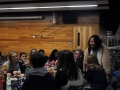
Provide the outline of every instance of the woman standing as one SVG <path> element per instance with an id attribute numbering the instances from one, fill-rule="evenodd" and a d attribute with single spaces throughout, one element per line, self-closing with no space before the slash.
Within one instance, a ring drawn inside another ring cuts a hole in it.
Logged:
<path id="1" fill-rule="evenodd" d="M 87 56 L 91 54 L 93 54 L 97 57 L 98 61 L 98 62 L 102 67 L 103 65 L 103 67 L 105 70 L 106 74 L 110 74 L 111 68 L 110 69 L 110 64 L 109 53 L 106 45 L 104 44 L 103 43 L 101 39 L 100 39 L 98 35 L 93 35 L 89 38 L 88 43 L 88 47 L 85 51 L 84 56 L 84 60 L 86 60 Z M 85 71 L 85 65 L 83 65 L 83 71 Z"/>

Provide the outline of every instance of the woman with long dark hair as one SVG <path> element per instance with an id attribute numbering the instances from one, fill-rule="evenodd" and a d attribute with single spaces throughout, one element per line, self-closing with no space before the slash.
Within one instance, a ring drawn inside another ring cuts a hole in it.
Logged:
<path id="1" fill-rule="evenodd" d="M 58 58 L 58 53 L 59 53 L 57 49 L 54 49 L 51 53 L 49 59 L 50 63 L 53 59 L 55 62 Z"/>
<path id="2" fill-rule="evenodd" d="M 97 57 L 98 61 L 98 62 L 102 67 L 103 65 L 103 69 L 104 68 L 106 73 L 109 74 L 110 74 L 111 69 L 110 68 L 110 64 L 109 53 L 107 47 L 102 41 L 99 37 L 98 35 L 93 35 L 89 38 L 88 43 L 88 47 L 85 51 L 84 56 L 84 60 L 86 60 L 86 57 L 91 54 L 93 54 Z M 86 65 L 83 65 L 83 71 L 85 71 L 85 67 L 84 66 Z"/>
<path id="3" fill-rule="evenodd" d="M 82 75 L 81 70 L 79 70 L 75 63 L 74 59 L 73 54 L 71 51 L 67 50 L 62 50 L 64 51 L 61 51 L 58 58 L 57 67 L 57 72 L 55 78 L 57 86 L 57 90 L 67 90 L 71 85 L 75 86 L 74 85 L 76 86 L 83 85 L 83 79 Z"/>

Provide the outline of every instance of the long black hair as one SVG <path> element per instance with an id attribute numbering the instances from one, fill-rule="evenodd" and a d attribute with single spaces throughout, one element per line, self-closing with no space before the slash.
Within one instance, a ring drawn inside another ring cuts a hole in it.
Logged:
<path id="1" fill-rule="evenodd" d="M 55 53 L 59 51 L 56 49 L 54 49 L 51 53 L 49 59 L 50 57 L 50 61 L 55 60 L 59 59 L 57 58 L 59 57 L 55 57 Z"/>
<path id="2" fill-rule="evenodd" d="M 91 38 L 94 38 L 95 46 L 95 48 L 93 49 L 98 50 L 100 48 L 102 48 L 102 42 L 103 42 L 99 37 L 98 35 L 93 35 L 89 38 L 88 43 L 88 48 L 91 49 L 90 42 Z"/>
<path id="3" fill-rule="evenodd" d="M 63 69 L 61 70 L 63 70 L 67 73 L 69 81 L 70 80 L 77 80 L 79 76 L 78 73 L 78 69 L 75 63 L 73 53 L 71 51 L 67 50 L 65 50 L 61 51 L 61 53 L 59 55 L 58 59 L 58 63 L 57 70 Z"/>

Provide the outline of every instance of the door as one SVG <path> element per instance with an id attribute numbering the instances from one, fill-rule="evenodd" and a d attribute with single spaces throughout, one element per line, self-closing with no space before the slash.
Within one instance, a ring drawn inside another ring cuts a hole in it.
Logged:
<path id="1" fill-rule="evenodd" d="M 87 45 L 88 41 L 88 40 L 90 37 L 91 36 L 94 34 L 98 35 L 99 33 L 99 29 L 96 29 L 95 26 L 74 26 L 73 30 L 74 28 L 73 33 L 73 49 L 82 49 L 83 51 L 87 48 L 88 44 Z"/>

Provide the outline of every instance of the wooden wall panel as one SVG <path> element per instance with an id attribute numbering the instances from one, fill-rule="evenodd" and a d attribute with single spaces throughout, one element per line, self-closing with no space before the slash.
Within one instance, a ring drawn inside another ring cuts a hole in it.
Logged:
<path id="1" fill-rule="evenodd" d="M 47 56 L 48 55 L 49 55 L 52 50 L 55 49 L 61 50 L 66 49 L 71 50 L 75 49 L 73 47 L 74 43 L 73 34 L 74 27 L 79 26 L 84 26 L 89 24 L 89 23 L 94 26 L 95 26 L 95 30 L 94 32 L 97 33 L 99 33 L 99 27 L 98 23 L 99 21 L 98 16 L 87 16 L 79 17 L 78 19 L 78 23 L 76 24 L 66 24 L 62 23 L 62 17 L 58 15 L 58 20 L 60 20 L 57 24 L 53 24 L 52 21 L 52 16 L 49 16 L 49 20 L 48 18 L 44 20 L 12 20 L 6 21 L 8 20 L 2 21 L 0 21 L 0 51 L 5 55 L 6 55 L 12 50 L 14 50 L 18 52 L 19 53 L 23 51 L 29 54 L 30 49 L 35 48 L 38 50 L 40 49 L 44 49 Z M 88 29 L 88 27 L 85 27 L 86 29 L 83 28 L 84 32 L 82 32 L 82 34 L 84 37 L 83 41 L 86 41 L 88 37 L 88 35 L 86 34 L 90 34 L 89 37 L 93 32 L 94 31 L 87 32 Z M 36 37 L 34 38 L 31 36 L 36 35 Z M 73 43 L 71 44 L 67 43 L 69 42 Z M 82 41 L 81 44 L 84 44 Z M 42 37 L 39 36 L 42 35 Z M 96 26 L 94 25 L 98 25 Z M 83 48 L 85 48 L 84 46 Z M 95 20 L 92 20 L 93 19 Z"/>
<path id="2" fill-rule="evenodd" d="M 94 34 L 99 35 L 99 31 L 98 30 L 96 31 L 95 27 L 99 27 L 96 25 L 94 26 L 75 26 L 73 32 L 73 41 L 74 45 L 73 43 L 73 49 L 82 49 L 83 51 L 89 46 L 87 44 L 90 37 L 91 36 Z M 80 33 L 80 38 L 79 36 L 80 40 L 80 45 L 78 45 L 78 33 Z"/>

